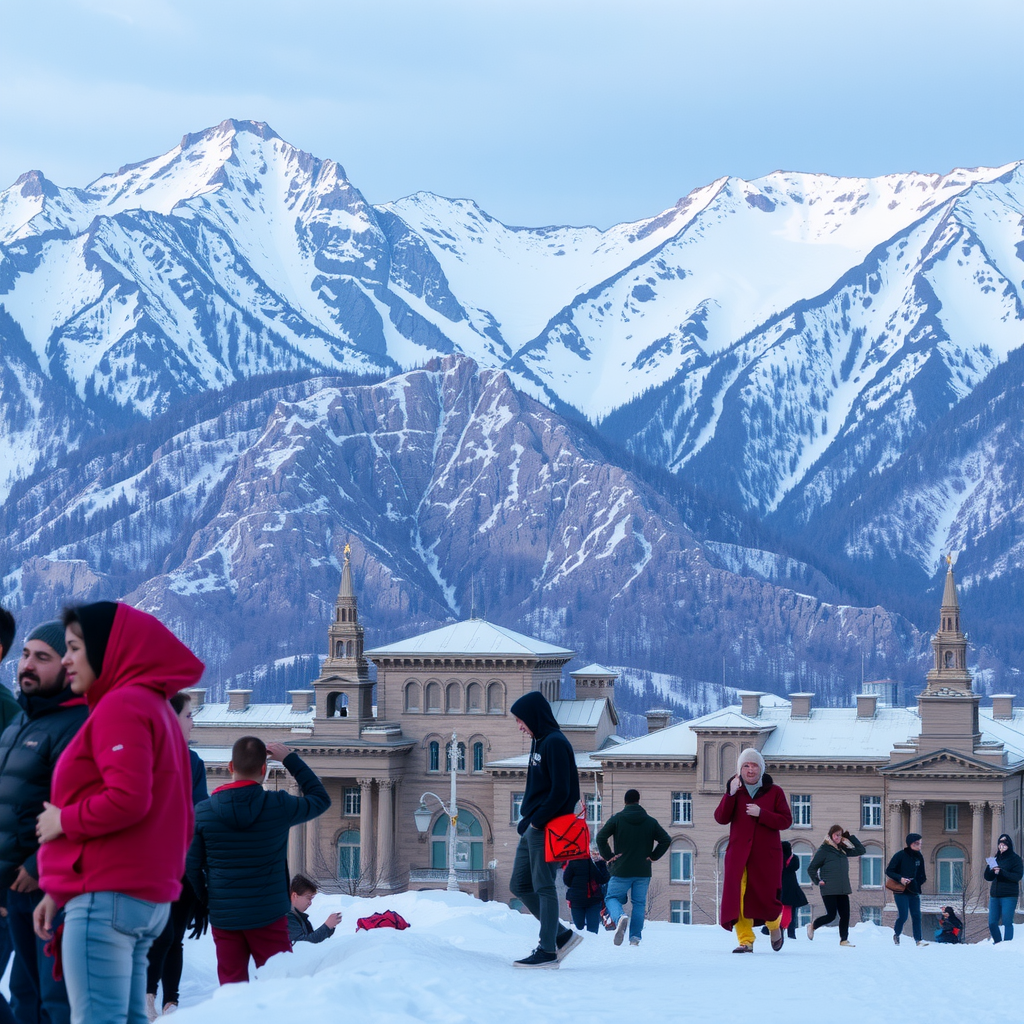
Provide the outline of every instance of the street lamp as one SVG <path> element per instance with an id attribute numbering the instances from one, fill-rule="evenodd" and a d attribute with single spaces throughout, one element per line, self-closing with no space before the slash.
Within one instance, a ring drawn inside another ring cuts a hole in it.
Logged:
<path id="1" fill-rule="evenodd" d="M 458 762 L 457 758 L 458 754 L 455 731 L 453 731 L 448 751 L 450 770 L 450 800 L 447 807 L 442 799 L 432 792 L 426 792 L 421 796 L 419 805 L 414 814 L 417 830 L 421 833 L 426 833 L 430 825 L 432 813 L 425 803 L 426 796 L 437 800 L 449 820 L 448 831 L 448 876 L 447 891 L 452 892 L 459 891 L 456 873 L 455 860 L 457 832 L 456 775 Z"/>

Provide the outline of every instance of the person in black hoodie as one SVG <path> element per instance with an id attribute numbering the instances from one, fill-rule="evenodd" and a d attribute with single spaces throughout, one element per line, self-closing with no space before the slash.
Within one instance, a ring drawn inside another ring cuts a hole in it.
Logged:
<path id="1" fill-rule="evenodd" d="M 915 833 L 907 834 L 905 848 L 894 854 L 887 867 L 886 872 L 887 877 L 904 886 L 904 890 L 893 894 L 898 913 L 894 928 L 894 944 L 899 945 L 903 927 L 909 914 L 911 919 L 914 938 L 917 946 L 925 946 L 929 944 L 922 939 L 920 898 L 922 885 L 927 881 L 924 860 L 921 850 L 922 835 Z"/>
<path id="2" fill-rule="evenodd" d="M 88 711 L 86 700 L 71 691 L 61 661 L 66 651 L 64 625 L 57 620 L 38 625 L 25 640 L 18 668 L 20 713 L 0 735 L 0 888 L 9 889 L 7 896 L 8 921 L 17 958 L 12 974 L 12 1001 L 18 1020 L 36 1019 L 41 1007 L 52 1024 L 68 1024 L 70 1011 L 65 983 L 53 979 L 54 960 L 44 952 L 45 943 L 35 935 L 31 917 L 44 895 L 38 884 L 36 820 L 50 796 L 52 775 L 59 756 L 85 721 Z M 22 977 L 27 984 L 16 984 Z"/>
<path id="3" fill-rule="evenodd" d="M 291 950 L 286 918 L 291 908 L 286 857 L 289 828 L 320 816 L 330 806 L 331 800 L 320 780 L 298 755 L 279 742 L 266 745 L 257 737 L 247 736 L 235 741 L 229 766 L 234 781 L 220 787 L 196 808 L 196 832 L 186 860 L 186 873 L 199 901 L 207 905 L 217 954 L 219 983 L 248 982 L 248 962 L 251 955 L 258 969 L 275 953 Z M 268 754 L 279 760 L 296 781 L 302 796 L 263 789 Z"/>
<path id="4" fill-rule="evenodd" d="M 1024 861 L 1014 850 L 1012 839 L 1008 834 L 1001 834 L 998 839 L 996 855 L 984 870 L 984 880 L 991 882 L 988 919 L 989 930 L 995 943 L 1012 940 L 1014 932 L 1013 920 L 1019 895 L 1021 878 L 1024 874 Z M 1004 934 L 1000 935 L 1000 921 L 1003 926 Z"/>
<path id="5" fill-rule="evenodd" d="M 574 812 L 580 797 L 579 781 L 573 748 L 559 727 L 547 699 L 539 691 L 531 691 L 514 702 L 510 709 L 520 728 L 532 740 L 525 787 L 518 830 L 520 837 L 510 878 L 510 890 L 540 923 L 540 943 L 532 954 L 514 963 L 517 968 L 557 968 L 560 960 L 582 940 L 582 935 L 564 926 L 558 918 L 558 900 L 555 883 L 557 864 L 545 861 L 545 826 L 556 817 Z"/>

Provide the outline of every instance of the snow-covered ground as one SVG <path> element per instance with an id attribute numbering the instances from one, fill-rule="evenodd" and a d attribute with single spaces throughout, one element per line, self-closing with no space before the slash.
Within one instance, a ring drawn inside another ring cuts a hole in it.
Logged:
<path id="1" fill-rule="evenodd" d="M 174 1017 L 183 1024 L 222 1024 L 226 1021 L 270 1021 L 302 1024 L 442 1022 L 446 1024 L 563 1024 L 568 1020 L 673 1020 L 778 1024 L 821 1019 L 902 1024 L 979 1019 L 988 1024 L 1019 1024 L 1022 1018 L 1020 978 L 1024 967 L 1024 942 L 918 948 L 907 938 L 895 949 L 890 930 L 862 923 L 851 931 L 855 949 L 839 948 L 836 928 L 822 929 L 811 943 L 804 934 L 776 954 L 761 935 L 751 956 L 732 956 L 733 939 L 720 928 L 648 922 L 641 947 L 613 946 L 611 934 L 588 935 L 557 971 L 514 970 L 511 962 L 536 946 L 537 922 L 498 903 L 480 903 L 467 895 L 434 892 L 403 894 L 369 900 L 319 895 L 310 912 L 315 925 L 331 911 L 341 909 L 345 918 L 331 940 L 271 959 L 253 983 L 217 989 L 212 938 L 187 942 L 181 1009 Z M 412 923 L 407 931 L 355 932 L 357 918 L 390 907 Z"/>

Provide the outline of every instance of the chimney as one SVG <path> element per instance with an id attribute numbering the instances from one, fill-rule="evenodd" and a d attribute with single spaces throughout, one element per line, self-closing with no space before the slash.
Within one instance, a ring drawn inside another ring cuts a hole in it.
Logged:
<path id="1" fill-rule="evenodd" d="M 288 693 L 291 699 L 291 712 L 297 714 L 305 714 L 310 710 L 316 692 L 312 690 L 292 690 Z"/>
<path id="2" fill-rule="evenodd" d="M 195 687 L 185 690 L 186 694 L 191 698 L 192 710 L 195 711 L 203 707 L 205 700 L 206 688 Z"/>
<path id="3" fill-rule="evenodd" d="M 650 734 L 664 729 L 669 725 L 672 717 L 672 712 L 667 709 L 651 709 L 646 712 L 647 726 L 647 732 Z"/>
<path id="4" fill-rule="evenodd" d="M 1014 694 L 995 694 L 991 696 L 992 702 L 992 711 L 993 719 L 1007 720 L 1013 718 L 1013 706 Z"/>
<path id="5" fill-rule="evenodd" d="M 799 693 L 791 693 L 789 697 L 791 704 L 791 718 L 796 718 L 805 719 L 810 717 L 813 693 L 805 692 Z"/>
<path id="6" fill-rule="evenodd" d="M 872 693 L 866 694 L 861 693 L 856 696 L 857 708 L 857 719 L 873 719 L 876 713 L 877 699 L 877 695 Z"/>
<path id="7" fill-rule="evenodd" d="M 244 689 L 227 690 L 229 700 L 228 711 L 235 712 L 240 712 L 248 709 L 252 690 Z"/>
<path id="8" fill-rule="evenodd" d="M 748 717 L 758 717 L 760 712 L 760 702 L 763 692 L 755 691 L 740 691 L 739 695 L 741 699 L 741 713 Z"/>

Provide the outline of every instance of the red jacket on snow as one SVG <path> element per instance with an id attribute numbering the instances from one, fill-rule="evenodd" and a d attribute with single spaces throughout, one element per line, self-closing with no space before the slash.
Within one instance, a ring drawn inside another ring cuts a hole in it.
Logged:
<path id="1" fill-rule="evenodd" d="M 773 921 L 781 915 L 782 850 L 780 832 L 792 826 L 792 815 L 786 798 L 781 788 L 773 783 L 770 775 L 765 774 L 753 801 L 742 783 L 735 795 L 730 795 L 727 789 L 714 813 L 716 823 L 730 825 L 730 834 L 725 857 L 720 922 L 723 929 L 732 930 L 741 915 L 740 889 L 743 870 L 747 869 L 747 882 L 744 903 L 745 917 L 757 921 Z M 761 808 L 760 815 L 755 817 L 746 813 L 746 806 L 753 802 Z"/>
<path id="2" fill-rule="evenodd" d="M 168 698 L 199 681 L 205 666 L 155 617 L 120 603 L 116 611 L 100 674 L 86 694 L 91 714 L 57 761 L 52 781 L 50 802 L 61 809 L 62 836 L 41 846 L 38 857 L 40 887 L 60 905 L 82 893 L 112 891 L 154 902 L 173 902 L 180 894 L 186 854 L 193 830 L 192 779 L 188 747 Z"/>

